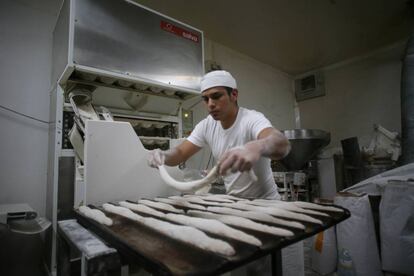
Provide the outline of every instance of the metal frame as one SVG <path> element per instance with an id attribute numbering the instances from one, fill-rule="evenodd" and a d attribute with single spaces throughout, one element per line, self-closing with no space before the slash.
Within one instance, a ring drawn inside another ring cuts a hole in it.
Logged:
<path id="1" fill-rule="evenodd" d="M 49 139 L 49 161 L 48 170 L 47 201 L 46 212 L 52 222 L 52 229 L 49 233 L 48 238 L 51 248 L 50 260 L 48 261 L 50 271 L 54 276 L 56 273 L 56 232 L 57 226 L 58 198 L 58 191 L 59 159 L 62 155 L 61 148 L 63 105 L 63 88 L 57 84 L 51 93 L 51 100 L 50 104 L 51 110 L 50 114 Z"/>
<path id="2" fill-rule="evenodd" d="M 75 249 L 81 253 L 81 276 L 94 275 L 105 275 L 109 272 L 121 272 L 121 261 L 119 256 L 115 249 L 106 246 L 101 240 L 97 238 L 91 233 L 73 220 L 60 221 L 57 230 L 59 236 L 58 241 L 59 256 L 60 254 L 59 262 L 64 264 L 59 272 L 63 275 L 68 275 L 71 273 L 70 268 L 71 268 L 70 259 L 71 248 Z M 88 248 L 94 250 L 95 256 L 88 256 L 88 251 L 82 247 L 87 239 L 87 244 L 94 244 Z M 80 233 L 82 233 L 82 239 L 79 238 Z M 65 227 L 65 225 L 70 225 L 70 227 Z M 100 244 L 99 248 L 95 246 Z"/>

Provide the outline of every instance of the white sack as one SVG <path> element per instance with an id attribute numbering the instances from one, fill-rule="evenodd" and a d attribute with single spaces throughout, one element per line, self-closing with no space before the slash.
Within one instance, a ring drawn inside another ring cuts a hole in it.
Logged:
<path id="1" fill-rule="evenodd" d="M 340 223 L 336 227 L 337 232 L 338 266 L 338 276 L 360 275 L 367 276 L 375 276 L 382 275 L 381 266 L 377 244 L 373 218 L 368 196 L 364 195 L 359 197 L 355 196 L 335 196 L 334 204 L 344 207 L 350 211 L 351 217 Z"/>
<path id="2" fill-rule="evenodd" d="M 304 255 L 303 240 L 286 247 L 281 250 L 282 260 L 282 270 L 283 276 L 303 276 L 305 272 L 304 261 Z"/>
<path id="3" fill-rule="evenodd" d="M 317 234 L 312 237 L 311 260 L 311 269 L 321 275 L 326 275 L 335 272 L 337 267 L 337 254 L 336 235 L 335 226 Z"/>
<path id="4" fill-rule="evenodd" d="M 366 193 L 370 195 L 381 195 L 384 186 L 386 186 L 390 180 L 396 180 L 407 181 L 410 179 L 414 179 L 414 163 L 411 163 L 385 172 L 384 172 L 364 180 L 354 185 L 343 190 L 345 192 L 358 193 L 356 194 Z"/>
<path id="5" fill-rule="evenodd" d="M 390 181 L 384 188 L 382 199 L 380 205 L 380 231 L 382 259 L 382 266 L 383 270 L 409 275 L 414 275 L 414 182 L 400 181 Z"/>

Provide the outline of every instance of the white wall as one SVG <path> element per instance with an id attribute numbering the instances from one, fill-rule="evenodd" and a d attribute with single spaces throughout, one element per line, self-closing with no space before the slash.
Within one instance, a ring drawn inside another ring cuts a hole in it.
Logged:
<path id="1" fill-rule="evenodd" d="M 23 0 L 1 0 L 0 5 L 0 81 L 1 85 L 0 94 L 0 105 L 44 121 L 48 121 L 49 103 L 49 94 L 51 67 L 52 32 L 60 1 L 48 0 L 37 1 Z M 48 125 L 13 113 L 0 108 L 0 124 L 1 128 L 0 143 L 0 204 L 25 202 L 41 214 L 45 214 L 47 170 Z"/>
<path id="2" fill-rule="evenodd" d="M 373 124 L 377 123 L 392 131 L 401 131 L 400 106 L 401 59 L 404 49 L 403 43 L 398 43 L 390 47 L 376 51 L 369 55 L 323 69 L 325 80 L 326 96 L 299 102 L 301 128 L 315 128 L 329 131 L 331 135 L 331 144 L 327 147 L 341 147 L 340 140 L 357 135 L 360 146 L 368 146 L 373 130 Z"/>

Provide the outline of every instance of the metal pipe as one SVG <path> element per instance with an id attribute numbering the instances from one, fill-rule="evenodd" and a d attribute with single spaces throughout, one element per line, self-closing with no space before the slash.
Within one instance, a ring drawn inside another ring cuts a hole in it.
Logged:
<path id="1" fill-rule="evenodd" d="M 401 84 L 401 121 L 402 135 L 401 139 L 402 147 L 402 155 L 400 161 L 402 166 L 403 165 L 414 162 L 414 32 L 413 29 L 408 40 L 403 61 Z"/>

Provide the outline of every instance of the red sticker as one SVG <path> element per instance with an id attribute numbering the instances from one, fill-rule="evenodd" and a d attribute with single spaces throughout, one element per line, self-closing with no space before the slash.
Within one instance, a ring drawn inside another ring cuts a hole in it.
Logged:
<path id="1" fill-rule="evenodd" d="M 197 43 L 199 42 L 199 38 L 198 35 L 191 32 L 183 29 L 170 23 L 163 21 L 161 21 L 161 29 L 190 40 Z"/>

